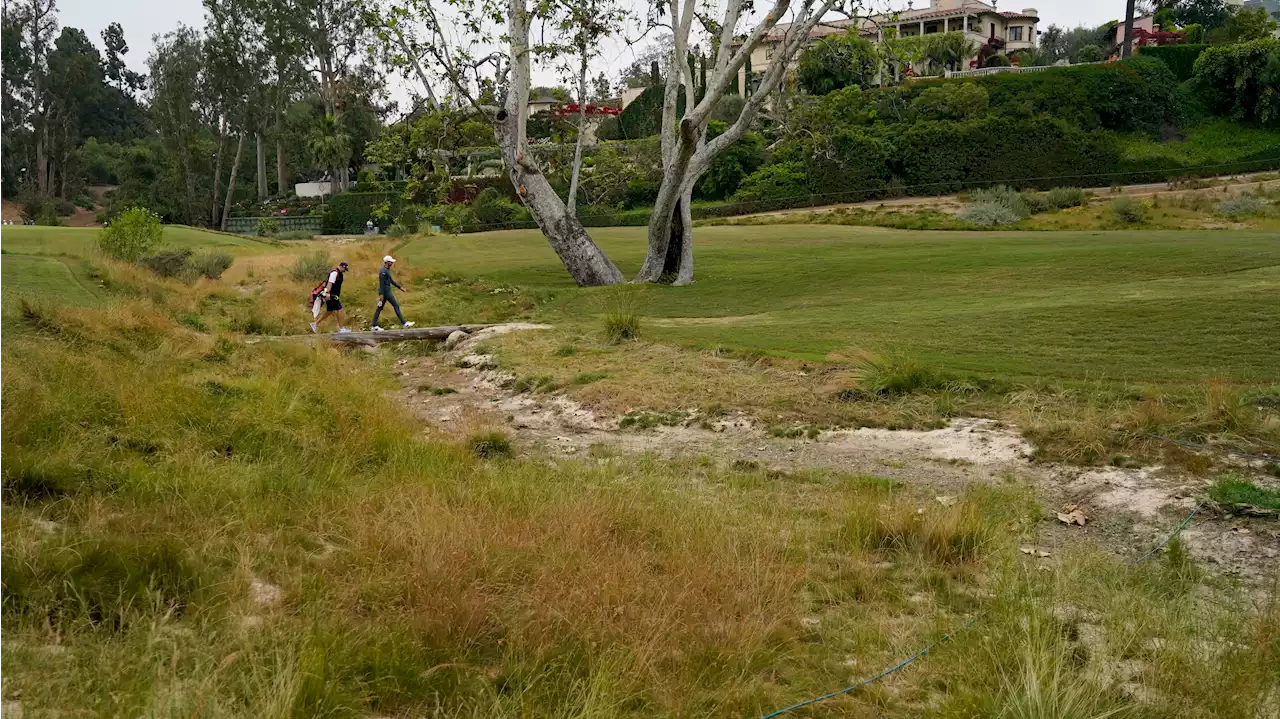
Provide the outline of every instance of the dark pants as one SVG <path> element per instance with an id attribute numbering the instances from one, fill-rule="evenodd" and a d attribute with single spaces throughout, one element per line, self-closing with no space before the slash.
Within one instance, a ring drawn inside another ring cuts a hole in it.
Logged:
<path id="1" fill-rule="evenodd" d="M 387 292 L 384 294 L 385 302 L 379 302 L 376 307 L 372 320 L 372 326 L 376 327 L 379 326 L 379 316 L 385 304 L 390 304 L 393 308 L 398 319 L 403 326 L 405 320 L 401 312 L 400 306 L 392 293 Z"/>

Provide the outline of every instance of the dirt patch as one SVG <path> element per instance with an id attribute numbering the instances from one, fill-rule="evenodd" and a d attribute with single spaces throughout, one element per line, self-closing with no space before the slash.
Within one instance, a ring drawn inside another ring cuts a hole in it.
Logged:
<path id="1" fill-rule="evenodd" d="M 989 419 L 963 418 L 935 430 L 840 429 L 795 438 L 779 437 L 757 419 L 740 413 L 709 417 L 694 409 L 665 412 L 603 413 L 561 394 L 520 387 L 515 375 L 496 369 L 493 357 L 473 352 L 482 332 L 466 340 L 472 348 L 397 361 L 402 400 L 425 422 L 427 432 L 451 442 L 483 426 L 504 428 L 522 453 L 552 457 L 645 454 L 667 459 L 701 458 L 744 471 L 758 470 L 785 475 L 810 470 L 882 477 L 902 482 L 947 499 L 973 483 L 998 484 L 1012 481 L 1031 484 L 1048 512 L 1037 542 L 1050 552 L 1089 536 L 1125 556 L 1162 539 L 1198 504 L 1208 482 L 1168 468 L 1085 468 L 1032 462 L 1032 448 L 1014 427 Z M 1280 569 L 1280 524 L 1263 520 L 1241 521 L 1202 513 L 1182 536 L 1192 556 L 1221 572 L 1261 581 Z M 1075 506 L 1088 519 L 1082 527 L 1056 521 L 1056 509 Z"/>

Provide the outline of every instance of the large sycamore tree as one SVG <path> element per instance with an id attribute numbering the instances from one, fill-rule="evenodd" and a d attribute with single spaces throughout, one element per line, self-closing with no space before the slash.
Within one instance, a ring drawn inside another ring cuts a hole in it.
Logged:
<path id="1" fill-rule="evenodd" d="M 663 177 L 647 232 L 648 244 L 645 261 L 634 281 L 685 284 L 693 281 L 693 237 L 690 206 L 691 191 L 714 158 L 744 135 L 764 105 L 789 72 L 789 65 L 815 26 L 834 10 L 845 10 L 842 0 L 776 0 L 761 16 L 753 14 L 750 0 L 724 0 L 724 6 L 712 6 L 692 0 L 659 0 L 652 12 L 674 35 L 673 57 L 665 78 L 661 136 Z M 623 274 L 593 240 L 552 186 L 529 151 L 527 136 L 527 106 L 535 58 L 542 59 L 566 42 L 546 39 L 547 31 L 573 34 L 574 13 L 581 10 L 581 0 L 385 0 L 373 9 L 399 46 L 414 49 L 415 74 L 456 101 L 467 103 L 490 116 L 506 170 L 519 197 L 574 280 L 583 287 L 624 283 Z M 723 133 L 707 141 L 707 124 L 755 49 L 767 41 L 774 47 L 756 90 L 743 104 L 740 114 Z M 710 68 L 701 99 L 695 95 L 692 71 L 684 60 L 695 37 L 710 46 Z M 686 92 L 684 116 L 677 115 L 679 92 Z"/>

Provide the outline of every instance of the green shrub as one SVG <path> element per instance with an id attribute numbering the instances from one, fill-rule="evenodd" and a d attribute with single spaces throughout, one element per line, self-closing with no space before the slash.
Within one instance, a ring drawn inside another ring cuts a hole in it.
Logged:
<path id="1" fill-rule="evenodd" d="M 396 223 L 389 226 L 385 231 L 384 235 L 391 237 L 403 237 L 413 234 L 413 230 L 398 223 Z"/>
<path id="2" fill-rule="evenodd" d="M 386 203 L 388 218 L 397 216 L 405 202 L 399 193 L 377 192 L 345 192 L 330 196 L 323 222 L 324 234 L 356 234 L 365 232 L 367 222 L 372 218 L 374 210 Z M 383 219 L 376 223 L 383 229 L 393 223 L 389 219 Z"/>
<path id="3" fill-rule="evenodd" d="M 851 86 L 867 87 L 875 82 L 880 63 L 875 45 L 866 39 L 850 33 L 841 33 L 823 38 L 808 45 L 798 58 L 797 85 L 806 92 L 813 95 L 822 95 Z"/>
<path id="4" fill-rule="evenodd" d="M 277 233 L 274 235 L 274 239 L 283 241 L 306 240 L 312 239 L 315 233 L 309 230 L 290 230 Z"/>
<path id="5" fill-rule="evenodd" d="M 71 200 L 64 198 L 53 198 L 52 203 L 54 210 L 59 217 L 66 217 L 74 215 L 76 208 L 75 204 Z"/>
<path id="6" fill-rule="evenodd" d="M 495 430 L 472 435 L 467 441 L 467 446 L 476 457 L 483 459 L 493 459 L 508 458 L 513 455 L 512 445 L 506 434 Z"/>
<path id="7" fill-rule="evenodd" d="M 1050 190 L 1047 194 L 1047 201 L 1050 206 L 1054 208 L 1060 209 L 1077 206 L 1084 206 L 1087 202 L 1088 196 L 1086 192 L 1080 188 L 1070 187 L 1058 187 Z"/>
<path id="8" fill-rule="evenodd" d="M 1005 185 L 998 185 L 988 188 L 976 190 L 971 194 L 974 204 L 990 203 L 1005 206 L 1017 219 L 1024 219 L 1031 216 L 1032 211 L 1022 194 Z"/>
<path id="9" fill-rule="evenodd" d="M 259 219 L 256 232 L 259 237 L 267 237 L 272 236 L 278 233 L 280 229 L 280 225 L 277 219 L 270 217 L 263 217 Z"/>
<path id="10" fill-rule="evenodd" d="M 24 224 L 39 224 L 38 219 L 51 209 L 52 200 L 47 196 L 32 192 L 23 194 L 19 196 L 20 211 Z"/>
<path id="11" fill-rule="evenodd" d="M 418 205 L 406 204 L 397 216 L 393 226 L 397 225 L 404 230 L 404 234 L 412 234 L 418 232 L 420 227 L 421 215 L 421 209 Z"/>
<path id="12" fill-rule="evenodd" d="M 1052 208 L 1045 194 L 1030 192 L 1024 192 L 1020 197 L 1032 215 L 1045 212 Z"/>
<path id="13" fill-rule="evenodd" d="M 997 53 L 987 57 L 981 64 L 981 67 L 985 68 L 996 67 L 1010 67 L 1012 64 L 1008 56 L 1004 54 Z"/>
<path id="14" fill-rule="evenodd" d="M 331 259 L 326 251 L 318 251 L 313 253 L 299 256 L 295 261 L 290 271 L 290 275 L 294 280 L 308 282 L 318 282 L 326 277 L 332 266 Z"/>
<path id="15" fill-rule="evenodd" d="M 233 263 L 234 259 L 231 254 L 223 252 L 213 252 L 209 251 L 194 255 L 189 262 L 190 268 L 207 279 L 219 279 L 222 275 Z"/>
<path id="16" fill-rule="evenodd" d="M 972 225 L 985 226 L 993 226 L 1013 224 L 1017 222 L 1022 218 L 1005 204 L 991 201 L 970 203 L 959 214 L 960 219 Z"/>
<path id="17" fill-rule="evenodd" d="M 1203 51 L 1210 46 L 1204 44 L 1181 44 L 1177 45 L 1150 45 L 1137 48 L 1138 54 L 1158 58 L 1167 65 L 1180 83 L 1189 79 L 1194 75 L 1194 68 L 1195 62 Z"/>
<path id="18" fill-rule="evenodd" d="M 1230 218 L 1255 216 L 1265 214 L 1271 205 L 1265 199 L 1251 195 L 1243 194 L 1229 198 L 1218 203 L 1216 210 L 1219 215 Z"/>
<path id="19" fill-rule="evenodd" d="M 99 248 L 109 256 L 122 261 L 134 262 L 157 246 L 161 241 L 163 230 L 159 217 L 148 210 L 140 207 L 130 207 L 118 213 L 107 227 L 99 233 Z"/>
<path id="20" fill-rule="evenodd" d="M 1082 63 L 1086 63 L 1101 62 L 1106 56 L 1104 51 L 1099 47 L 1095 45 L 1088 45 L 1081 48 L 1077 54 L 1077 62 Z"/>
<path id="21" fill-rule="evenodd" d="M 1204 93 L 1206 100 L 1216 113 L 1230 116 L 1238 120 L 1252 119 L 1265 125 L 1280 125 L 1280 39 L 1268 38 L 1245 43 L 1210 47 L 1204 50 L 1196 60 L 1194 66 L 1195 77 Z"/>
<path id="22" fill-rule="evenodd" d="M 907 356 L 896 354 L 881 356 L 866 354 L 853 361 L 850 368 L 852 373 L 857 380 L 859 389 L 872 395 L 895 396 L 945 389 L 954 382 L 954 378 Z M 1001 205 L 993 205 L 1003 210 L 1008 210 Z"/>
<path id="23" fill-rule="evenodd" d="M 485 226 L 496 226 L 500 228 L 517 220 L 525 208 L 507 199 L 495 188 L 489 187 L 481 191 L 472 202 L 471 209 L 478 224 Z"/>
<path id="24" fill-rule="evenodd" d="M 987 112 L 990 101 L 989 91 L 979 84 L 971 82 L 961 82 L 926 88 L 911 103 L 911 111 L 917 118 L 925 120 L 963 120 L 983 115 Z"/>
<path id="25" fill-rule="evenodd" d="M 1110 212 L 1116 220 L 1125 224 L 1140 224 L 1146 221 L 1147 215 L 1147 209 L 1145 205 L 1128 197 L 1120 197 L 1113 200 L 1110 205 Z"/>
<path id="26" fill-rule="evenodd" d="M 735 201 L 748 202 L 809 195 L 807 174 L 802 163 L 795 161 L 790 161 L 766 166 L 744 179 L 739 189 L 734 196 Z"/>
<path id="27" fill-rule="evenodd" d="M 710 166 L 701 178 L 697 188 L 700 197 L 707 199 L 722 199 L 733 195 L 741 185 L 744 179 L 759 168 L 763 162 L 765 144 L 763 138 L 756 133 L 748 132 L 740 139 L 726 148 L 712 160 Z M 719 135 L 725 130 L 725 123 L 711 122 L 708 133 L 709 138 Z"/>
<path id="28" fill-rule="evenodd" d="M 138 258 L 137 263 L 162 277 L 178 277 L 183 276 L 193 252 L 188 249 L 181 249 Z"/>
<path id="29" fill-rule="evenodd" d="M 426 209 L 425 216 L 434 225 L 440 227 L 443 232 L 453 234 L 476 231 L 479 226 L 472 208 L 466 205 L 438 205 Z"/>
<path id="30" fill-rule="evenodd" d="M 61 226 L 62 222 L 61 218 L 56 211 L 54 207 L 51 205 L 45 207 L 35 219 L 34 224 L 41 226 Z"/>

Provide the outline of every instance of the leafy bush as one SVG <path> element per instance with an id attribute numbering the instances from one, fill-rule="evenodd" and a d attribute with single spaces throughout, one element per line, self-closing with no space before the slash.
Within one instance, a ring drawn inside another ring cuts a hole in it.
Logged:
<path id="1" fill-rule="evenodd" d="M 802 162 L 790 161 L 766 166 L 744 179 L 739 189 L 734 196 L 734 200 L 746 202 L 787 197 L 802 196 L 808 194 L 808 179 Z"/>
<path id="2" fill-rule="evenodd" d="M 1032 211 L 1022 194 L 1005 185 L 995 185 L 997 186 L 977 190 L 972 193 L 973 204 L 981 204 L 990 203 L 1004 206 L 1015 216 L 1021 220 L 1031 216 Z"/>
<path id="3" fill-rule="evenodd" d="M 1194 74 L 1208 102 L 1216 113 L 1230 116 L 1238 120 L 1251 119 L 1266 125 L 1280 125 L 1280 39 L 1271 38 L 1230 45 L 1208 47 L 1195 61 Z"/>
<path id="4" fill-rule="evenodd" d="M 1099 47 L 1095 45 L 1088 45 L 1083 47 L 1078 51 L 1077 58 L 1077 62 L 1084 63 L 1100 62 L 1105 59 L 1105 52 Z"/>
<path id="5" fill-rule="evenodd" d="M 234 259 L 231 254 L 223 252 L 203 252 L 190 258 L 189 265 L 192 270 L 209 279 L 219 279 L 222 275 L 233 263 Z"/>
<path id="6" fill-rule="evenodd" d="M 505 226 L 518 219 L 523 211 L 523 207 L 504 198 L 497 189 L 490 187 L 481 191 L 476 197 L 471 206 L 471 210 L 479 224 L 486 226 Z"/>
<path id="7" fill-rule="evenodd" d="M 850 33 L 843 33 L 823 38 L 807 46 L 798 60 L 797 82 L 800 88 L 811 95 L 822 95 L 851 86 L 869 87 L 875 81 L 881 64 L 876 48 L 869 40 Z"/>
<path id="8" fill-rule="evenodd" d="M 421 218 L 421 211 L 419 207 L 412 204 L 407 204 L 397 216 L 393 226 L 397 226 L 403 230 L 403 234 L 412 234 L 418 231 Z M 387 233 L 390 234 L 390 228 Z"/>
<path id="9" fill-rule="evenodd" d="M 385 230 L 385 235 L 391 237 L 401 237 L 410 235 L 414 233 L 414 231 L 405 226 L 398 223 L 394 223 Z"/>
<path id="10" fill-rule="evenodd" d="M 1050 190 L 1047 194 L 1047 201 L 1050 206 L 1054 208 L 1060 209 L 1077 206 L 1084 206 L 1087 202 L 1088 196 L 1086 192 L 1080 188 L 1070 187 L 1057 187 Z"/>
<path id="11" fill-rule="evenodd" d="M 472 208 L 466 205 L 437 205 L 426 209 L 425 218 L 440 228 L 444 233 L 453 234 L 476 231 L 479 225 Z"/>
<path id="12" fill-rule="evenodd" d="M 278 233 L 280 229 L 279 221 L 271 217 L 263 217 L 259 219 L 257 230 L 258 237 L 267 237 L 272 236 Z"/>
<path id="13" fill-rule="evenodd" d="M 52 198 L 36 193 L 24 193 L 17 198 L 21 208 L 20 212 L 24 223 L 33 224 L 40 224 L 39 219 L 48 212 L 53 212 L 56 219 L 56 211 L 52 207 Z"/>
<path id="14" fill-rule="evenodd" d="M 398 215 L 404 201 L 398 193 L 374 192 L 345 192 L 331 196 L 324 217 L 323 228 L 324 234 L 349 234 L 364 233 L 367 221 L 371 219 L 375 208 L 387 203 L 388 209 L 388 218 Z M 379 226 L 384 229 L 392 223 L 390 219 L 380 220 Z"/>
<path id="15" fill-rule="evenodd" d="M 315 233 L 309 230 L 291 230 L 289 231 L 283 231 L 275 234 L 273 239 L 280 240 L 308 240 L 313 238 Z"/>
<path id="16" fill-rule="evenodd" d="M 721 199 L 731 196 L 741 186 L 742 180 L 762 165 L 765 143 L 759 134 L 748 132 L 736 142 L 732 144 L 714 158 L 697 186 L 700 197 L 708 199 Z M 720 135 L 725 129 L 725 123 L 711 122 L 709 127 L 708 138 Z"/>
<path id="17" fill-rule="evenodd" d="M 53 207 L 59 217 L 65 217 L 74 215 L 77 206 L 70 200 L 65 198 L 53 198 Z"/>
<path id="18" fill-rule="evenodd" d="M 981 226 L 993 226 L 1013 224 L 1017 222 L 1022 218 L 1005 204 L 991 201 L 983 201 L 969 204 L 959 214 L 960 219 L 970 224 Z"/>
<path id="19" fill-rule="evenodd" d="M 182 276 L 192 255 L 192 251 L 188 249 L 182 249 L 173 251 L 163 252 L 155 255 L 142 257 L 137 260 L 138 264 L 148 269 L 162 277 L 178 277 Z"/>
<path id="20" fill-rule="evenodd" d="M 1204 44 L 1181 44 L 1177 45 L 1152 45 L 1137 47 L 1138 54 L 1157 58 L 1164 62 L 1171 70 L 1179 82 L 1186 81 L 1194 75 L 1194 68 L 1195 62 L 1203 51 L 1210 46 Z"/>
<path id="21" fill-rule="evenodd" d="M 295 261 L 290 271 L 290 275 L 294 280 L 303 281 L 317 282 L 324 278 L 332 267 L 331 259 L 326 251 L 318 251 L 313 253 L 299 256 Z"/>
<path id="22" fill-rule="evenodd" d="M 1219 215 L 1231 218 L 1255 216 L 1263 214 L 1268 210 L 1270 205 L 1265 199 L 1251 195 L 1243 194 L 1221 201 L 1217 206 L 1216 210 Z"/>
<path id="23" fill-rule="evenodd" d="M 1145 205 L 1128 197 L 1121 197 L 1113 200 L 1110 205 L 1110 211 L 1117 221 L 1127 224 L 1140 224 L 1146 221 L 1147 209 Z"/>
<path id="24" fill-rule="evenodd" d="M 981 67 L 985 68 L 994 67 L 1010 67 L 1012 64 L 1007 55 L 998 53 L 989 56 L 981 62 Z"/>
<path id="25" fill-rule="evenodd" d="M 963 120 L 983 115 L 987 112 L 990 100 L 989 92 L 981 85 L 971 82 L 945 84 L 941 86 L 925 88 L 911 103 L 911 109 L 916 118 L 927 120 Z"/>
<path id="26" fill-rule="evenodd" d="M 1048 211 L 1052 206 L 1050 205 L 1046 195 L 1040 193 L 1030 192 L 1024 192 L 1020 197 L 1032 215 Z"/>
<path id="27" fill-rule="evenodd" d="M 51 205 L 45 207 L 35 219 L 34 224 L 42 226 L 60 226 L 62 222 L 60 217 L 53 206 Z"/>
<path id="28" fill-rule="evenodd" d="M 117 214 L 108 227 L 99 233 L 99 247 L 107 255 L 119 260 L 131 262 L 135 261 L 160 244 L 163 231 L 160 218 L 145 208 L 139 207 L 130 207 Z"/>

